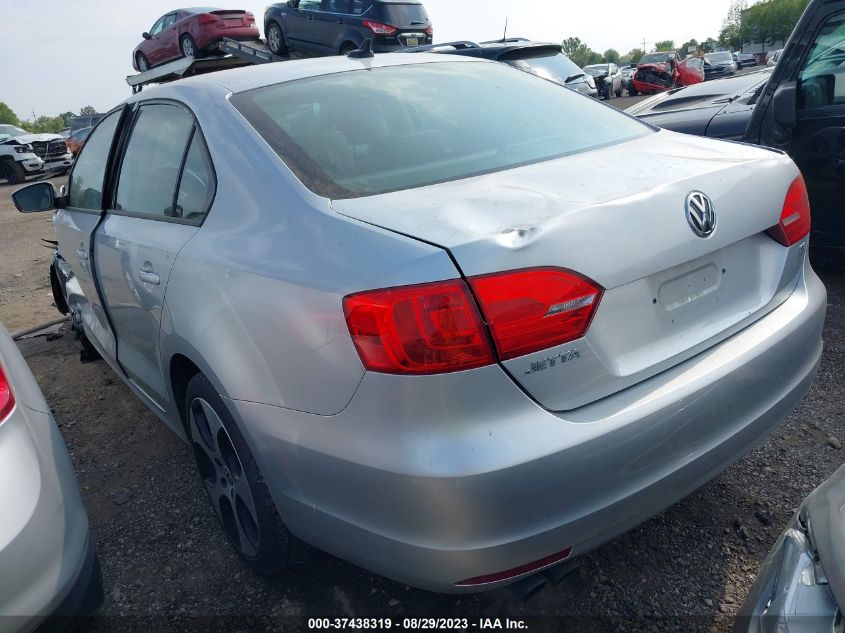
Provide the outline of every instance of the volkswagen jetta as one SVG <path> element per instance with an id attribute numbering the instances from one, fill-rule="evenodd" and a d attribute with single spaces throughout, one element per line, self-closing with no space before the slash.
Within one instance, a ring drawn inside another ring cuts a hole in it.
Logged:
<path id="1" fill-rule="evenodd" d="M 203 483 L 232 545 L 255 569 L 272 574 L 289 564 L 292 535 L 384 575 L 436 591 L 464 592 L 496 587 L 579 555 L 644 520 L 697 488 L 765 438 L 804 397 L 820 359 L 826 294 L 806 259 L 811 214 L 803 181 L 793 162 L 782 152 L 662 131 L 543 79 L 496 62 L 423 54 L 310 60 L 221 72 L 145 91 L 111 112 L 90 135 L 74 167 L 66 196 L 39 182 L 15 193 L 19 210 L 57 210 L 57 306 L 66 306 L 87 339 L 144 402 L 192 446 Z"/>

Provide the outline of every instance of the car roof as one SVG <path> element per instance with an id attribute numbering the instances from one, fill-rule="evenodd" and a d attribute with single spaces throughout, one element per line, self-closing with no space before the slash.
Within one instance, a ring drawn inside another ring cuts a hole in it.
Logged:
<path id="1" fill-rule="evenodd" d="M 408 54 L 400 53 L 385 53 L 371 58 L 355 59 L 344 56 L 323 57 L 264 64 L 231 69 L 183 79 L 172 83 L 153 87 L 129 98 L 124 103 L 128 103 L 160 97 L 182 87 L 210 91 L 223 89 L 232 93 L 238 93 L 276 84 L 358 70 L 398 66 L 439 63 L 490 63 L 485 59 L 467 57 L 457 59 L 453 56 L 431 53 Z"/>

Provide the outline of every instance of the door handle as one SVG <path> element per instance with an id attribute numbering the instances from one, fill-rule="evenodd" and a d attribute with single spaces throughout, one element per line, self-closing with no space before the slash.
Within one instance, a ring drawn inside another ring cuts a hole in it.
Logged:
<path id="1" fill-rule="evenodd" d="M 141 280 L 145 283 L 152 285 L 160 285 L 160 279 L 159 275 L 151 271 L 141 270 L 139 276 Z"/>
<path id="2" fill-rule="evenodd" d="M 88 253 L 84 250 L 79 248 L 76 252 L 79 259 L 84 262 L 88 260 L 89 258 Z"/>

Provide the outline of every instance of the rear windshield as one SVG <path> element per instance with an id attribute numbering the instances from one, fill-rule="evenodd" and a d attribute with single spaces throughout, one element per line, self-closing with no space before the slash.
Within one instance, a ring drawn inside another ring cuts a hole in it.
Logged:
<path id="1" fill-rule="evenodd" d="M 421 4 L 379 3 L 376 6 L 378 10 L 380 18 L 389 24 L 398 27 L 404 27 L 424 25 L 428 25 L 428 17 L 424 8 Z"/>
<path id="2" fill-rule="evenodd" d="M 548 50 L 540 53 L 532 52 L 528 55 L 516 58 L 502 59 L 500 61 L 536 75 L 563 85 L 568 79 L 572 80 L 583 76 L 581 69 L 565 55 L 556 50 Z"/>
<path id="3" fill-rule="evenodd" d="M 264 87 L 233 96 L 231 101 L 307 187 L 320 196 L 337 199 L 362 197 L 465 178 L 550 160 L 650 134 L 652 129 L 634 119 L 568 89 L 497 63 L 471 62 L 442 62 L 351 71 Z"/>

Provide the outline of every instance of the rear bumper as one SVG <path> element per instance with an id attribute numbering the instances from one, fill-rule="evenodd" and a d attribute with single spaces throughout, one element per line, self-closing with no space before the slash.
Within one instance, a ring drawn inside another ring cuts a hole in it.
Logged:
<path id="1" fill-rule="evenodd" d="M 799 404 L 814 376 L 822 351 L 821 334 L 826 306 L 826 290 L 807 264 L 792 296 L 776 310 L 717 346 L 661 374 L 617 394 L 565 414 L 550 413 L 529 399 L 498 366 L 443 376 L 407 378 L 367 373 L 350 405 L 337 416 L 321 417 L 252 403 L 228 401 L 234 414 L 241 422 L 284 520 L 295 534 L 313 544 L 357 564 L 411 585 L 442 592 L 478 591 L 506 584 L 501 582 L 471 588 L 455 586 L 459 581 L 516 568 L 571 547 L 574 555 L 584 553 L 641 522 L 695 490 L 763 440 Z"/>

